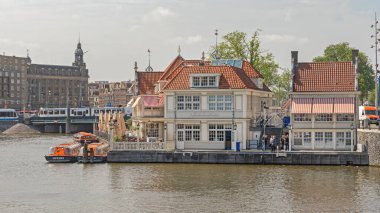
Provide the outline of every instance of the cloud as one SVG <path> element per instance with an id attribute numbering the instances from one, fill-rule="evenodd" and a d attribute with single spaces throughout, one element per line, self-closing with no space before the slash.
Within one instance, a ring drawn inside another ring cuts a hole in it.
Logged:
<path id="1" fill-rule="evenodd" d="M 3 45 L 13 46 L 17 46 L 25 48 L 40 48 L 40 45 L 37 43 L 30 43 L 20 40 L 14 40 L 6 38 L 0 38 L 0 44 Z"/>
<path id="2" fill-rule="evenodd" d="M 272 34 L 268 34 L 266 35 L 262 35 L 262 37 L 263 41 L 270 42 L 287 43 L 299 43 L 304 44 L 302 43 L 307 43 L 309 42 L 309 38 L 305 37 L 299 37 L 291 35 L 286 35 Z"/>
<path id="3" fill-rule="evenodd" d="M 169 40 L 169 43 L 178 44 L 182 44 L 193 45 L 202 42 L 204 39 L 201 35 L 197 34 L 198 35 L 186 36 L 179 36 Z"/>
<path id="4" fill-rule="evenodd" d="M 147 14 L 144 15 L 142 19 L 144 23 L 145 22 L 158 22 L 163 20 L 166 18 L 175 16 L 175 13 L 169 9 L 167 8 L 161 7 L 157 7 L 152 11 Z"/>

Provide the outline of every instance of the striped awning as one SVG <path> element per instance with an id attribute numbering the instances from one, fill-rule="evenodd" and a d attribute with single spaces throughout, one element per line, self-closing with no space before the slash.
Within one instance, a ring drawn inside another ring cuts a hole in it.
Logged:
<path id="1" fill-rule="evenodd" d="M 351 114 L 355 113 L 354 106 L 355 108 L 355 104 L 354 99 L 353 97 L 343 97 L 339 98 L 335 98 L 334 109 L 334 113 L 346 113 Z"/>
<path id="2" fill-rule="evenodd" d="M 334 102 L 334 98 L 314 98 L 313 103 L 312 111 L 314 114 L 323 113 L 333 113 Z"/>
<path id="3" fill-rule="evenodd" d="M 295 98 L 292 100 L 292 104 L 291 113 L 300 113 L 311 114 L 312 112 L 312 98 Z"/>

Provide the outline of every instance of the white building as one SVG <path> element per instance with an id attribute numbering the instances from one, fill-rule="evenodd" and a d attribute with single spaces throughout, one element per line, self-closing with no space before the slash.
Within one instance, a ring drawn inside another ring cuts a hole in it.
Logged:
<path id="1" fill-rule="evenodd" d="M 298 52 L 292 51 L 292 80 L 291 84 L 292 90 L 290 97 L 292 102 L 291 107 L 291 120 L 290 143 L 292 150 L 352 150 L 356 142 L 356 128 L 358 121 L 358 84 L 357 76 L 358 51 L 354 49 L 352 62 L 322 62 L 298 63 Z"/>

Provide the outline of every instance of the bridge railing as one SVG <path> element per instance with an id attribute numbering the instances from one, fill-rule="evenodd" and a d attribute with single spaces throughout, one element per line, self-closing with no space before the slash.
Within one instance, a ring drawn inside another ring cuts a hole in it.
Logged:
<path id="1" fill-rule="evenodd" d="M 111 150 L 118 151 L 137 150 L 165 150 L 166 146 L 166 143 L 164 142 L 114 142 L 112 143 L 111 144 Z"/>

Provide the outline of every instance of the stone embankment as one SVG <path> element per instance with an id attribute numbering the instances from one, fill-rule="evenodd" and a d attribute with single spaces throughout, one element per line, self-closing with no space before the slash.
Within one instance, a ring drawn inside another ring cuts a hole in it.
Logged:
<path id="1" fill-rule="evenodd" d="M 358 140 L 358 144 L 362 144 L 365 145 L 367 152 L 368 150 L 369 161 L 369 165 L 372 166 L 380 166 L 380 131 L 375 129 L 370 130 L 366 129 L 358 129 L 358 134 L 357 132 Z"/>

